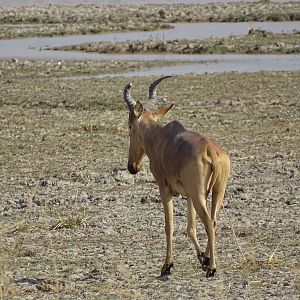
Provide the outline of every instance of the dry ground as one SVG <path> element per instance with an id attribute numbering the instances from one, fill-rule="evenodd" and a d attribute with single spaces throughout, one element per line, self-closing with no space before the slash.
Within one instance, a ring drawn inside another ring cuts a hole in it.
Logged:
<path id="1" fill-rule="evenodd" d="M 0 39 L 37 36 L 47 36 L 81 34 L 89 34 L 104 33 L 118 31 L 155 30 L 170 27 L 169 23 L 184 22 L 239 22 L 262 21 L 295 21 L 300 19 L 300 3 L 266 3 L 258 2 L 256 3 L 225 3 L 201 5 L 145 5 L 137 6 L 133 5 L 119 6 L 107 6 L 85 5 L 69 6 L 51 5 L 47 6 L 11 7 L 0 7 Z"/>
<path id="2" fill-rule="evenodd" d="M 176 198 L 174 250 L 175 265 L 173 273 L 167 281 L 158 278 L 165 252 L 164 221 L 157 189 L 148 170 L 146 160 L 142 173 L 134 177 L 127 173 L 126 166 L 128 141 L 127 114 L 122 97 L 122 91 L 129 78 L 67 81 L 61 78 L 66 74 L 47 70 L 35 69 L 34 65 L 25 71 L 17 64 L 2 64 L 2 75 L 0 85 L 0 164 L 1 168 L 0 237 L 0 299 L 207 299 L 299 299 L 299 220 L 300 72 L 286 72 L 244 74 L 232 73 L 178 76 L 161 84 L 159 91 L 176 105 L 166 120 L 179 119 L 188 127 L 216 138 L 232 157 L 233 168 L 223 208 L 220 213 L 217 238 L 217 256 L 218 272 L 215 278 L 207 279 L 200 269 L 191 243 L 186 235 L 186 207 L 184 199 Z M 133 95 L 135 99 L 145 99 L 148 84 L 155 78 L 133 78 Z M 199 238 L 202 245 L 206 243 L 203 226 L 199 222 Z M 70 64 L 70 74 L 80 73 L 80 67 Z"/>

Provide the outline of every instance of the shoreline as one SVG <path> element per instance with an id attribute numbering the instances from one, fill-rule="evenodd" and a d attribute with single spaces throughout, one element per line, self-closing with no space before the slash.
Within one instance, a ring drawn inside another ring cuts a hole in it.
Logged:
<path id="1" fill-rule="evenodd" d="M 258 29 L 250 29 L 248 35 L 244 36 L 233 36 L 226 38 L 217 38 L 190 40 L 151 40 L 139 41 L 117 42 L 95 42 L 76 45 L 48 48 L 47 50 L 79 51 L 83 52 L 107 54 L 300 54 L 300 32 L 288 34 L 274 34 Z"/>

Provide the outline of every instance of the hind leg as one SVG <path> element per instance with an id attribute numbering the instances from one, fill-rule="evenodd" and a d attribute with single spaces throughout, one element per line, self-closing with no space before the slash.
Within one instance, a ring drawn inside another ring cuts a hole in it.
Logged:
<path id="1" fill-rule="evenodd" d="M 208 251 L 208 255 L 207 256 L 206 252 L 201 252 L 201 248 L 198 241 L 196 234 L 196 216 L 197 214 L 190 197 L 189 196 L 187 200 L 188 212 L 188 218 L 187 233 L 189 237 L 193 243 L 196 251 L 197 257 L 199 260 L 203 270 L 206 272 L 209 264 L 209 249 L 206 251 Z"/>
<path id="2" fill-rule="evenodd" d="M 217 225 L 217 220 L 220 208 L 221 208 L 224 197 L 226 185 L 227 180 L 221 184 L 215 184 L 217 185 L 213 188 L 212 195 L 212 196 L 211 219 L 213 224 L 214 230 L 215 235 L 216 235 Z M 209 265 L 210 251 L 210 246 L 208 242 L 207 245 L 206 249 L 204 253 L 202 253 L 202 259 L 203 263 L 202 264 L 202 269 L 206 271 Z"/>
<path id="3" fill-rule="evenodd" d="M 207 263 L 208 265 L 207 272 L 206 276 L 209 277 L 214 276 L 215 272 L 216 272 L 215 253 L 215 234 L 213 222 L 210 215 L 207 210 L 205 194 L 201 194 L 198 196 L 193 198 L 193 204 L 198 215 L 202 221 L 205 227 L 206 232 L 208 237 L 208 244 L 207 253 L 209 250 L 210 257 L 205 257 L 206 253 L 205 252 L 204 257 L 202 260 L 202 264 L 203 268 Z"/>
<path id="4" fill-rule="evenodd" d="M 206 252 L 204 255 L 200 252 L 198 257 L 202 265 L 202 268 L 206 269 L 205 265 L 208 265 L 206 276 L 209 277 L 214 276 L 216 270 L 216 266 L 214 253 L 215 241 L 215 236 L 213 222 L 207 208 L 207 188 L 209 179 L 211 174 L 210 171 L 210 166 L 204 161 L 198 161 L 194 164 L 192 164 L 186 168 L 186 174 L 181 175 L 185 180 L 184 184 L 186 188 L 186 190 L 192 201 L 192 203 L 197 214 L 203 222 L 208 238 L 208 247 Z M 204 256 L 209 253 L 210 254 L 209 258 Z M 191 173 L 194 176 L 190 176 Z M 196 167 L 195 171 L 193 169 Z"/>
<path id="5" fill-rule="evenodd" d="M 214 233 L 216 236 L 217 224 L 217 220 L 220 208 L 221 208 L 223 201 L 225 193 L 226 187 L 230 172 L 230 160 L 228 156 L 224 156 L 223 155 L 221 167 L 222 165 L 221 171 L 212 189 L 212 199 L 211 218 L 213 225 L 214 229 Z M 208 242 L 204 256 L 203 254 L 204 258 L 203 257 L 204 262 L 202 266 L 203 269 L 208 266 L 208 262 L 210 255 L 210 246 Z"/>
<path id="6" fill-rule="evenodd" d="M 188 235 L 194 245 L 198 259 L 200 260 L 202 256 L 201 255 L 201 249 L 199 243 L 197 239 L 196 232 L 196 211 L 193 205 L 192 201 L 190 197 L 187 198 L 188 216 L 187 235 Z"/>

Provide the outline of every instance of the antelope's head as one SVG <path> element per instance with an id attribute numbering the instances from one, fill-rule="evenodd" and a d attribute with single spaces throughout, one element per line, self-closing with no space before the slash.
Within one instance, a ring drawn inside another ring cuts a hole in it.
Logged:
<path id="1" fill-rule="evenodd" d="M 131 93 L 132 84 L 130 83 L 127 84 L 124 89 L 124 99 L 129 111 L 128 125 L 130 133 L 130 144 L 128 158 L 128 169 L 131 174 L 135 174 L 139 172 L 141 167 L 141 163 L 143 158 L 145 154 L 144 144 L 143 142 L 144 130 L 146 126 L 154 122 L 158 119 L 164 116 L 173 106 L 173 104 L 164 107 L 153 113 L 150 111 L 152 106 L 157 102 L 156 92 L 156 88 L 159 83 L 163 80 L 173 76 L 164 76 L 153 82 L 149 87 L 149 100 L 143 103 L 139 101 L 134 101 L 131 97 Z"/>

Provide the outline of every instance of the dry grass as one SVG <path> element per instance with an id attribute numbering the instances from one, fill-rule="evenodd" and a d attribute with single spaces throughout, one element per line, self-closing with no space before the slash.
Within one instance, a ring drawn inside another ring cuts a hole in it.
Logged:
<path id="1" fill-rule="evenodd" d="M 217 257 L 218 271 L 216 279 L 207 280 L 200 269 L 192 246 L 186 235 L 186 206 L 183 199 L 175 199 L 175 227 L 174 248 L 175 268 L 169 280 L 164 282 L 157 279 L 165 254 L 164 222 L 161 206 L 157 200 L 158 192 L 145 163 L 142 173 L 134 179 L 126 173 L 128 138 L 126 109 L 122 97 L 122 91 L 129 78 L 119 78 L 66 81 L 54 76 L 40 77 L 38 73 L 32 78 L 27 78 L 21 69 L 3 70 L 11 82 L 0 85 L 1 173 L 0 263 L 1 299 L 71 299 L 83 297 L 104 299 L 119 298 L 138 299 L 185 298 L 241 298 L 296 299 L 299 294 L 298 268 L 299 202 L 299 162 L 298 158 L 300 126 L 299 88 L 300 72 L 284 72 L 245 74 L 231 73 L 178 76 L 162 84 L 158 91 L 168 96 L 169 101 L 175 102 L 175 107 L 165 121 L 179 119 L 188 127 L 214 137 L 230 153 L 233 163 L 233 171 L 219 219 L 217 241 Z M 155 78 L 130 78 L 134 85 L 133 96 L 136 100 L 146 98 L 148 84 Z M 203 226 L 199 224 L 199 238 L 202 246 L 206 243 Z"/>

